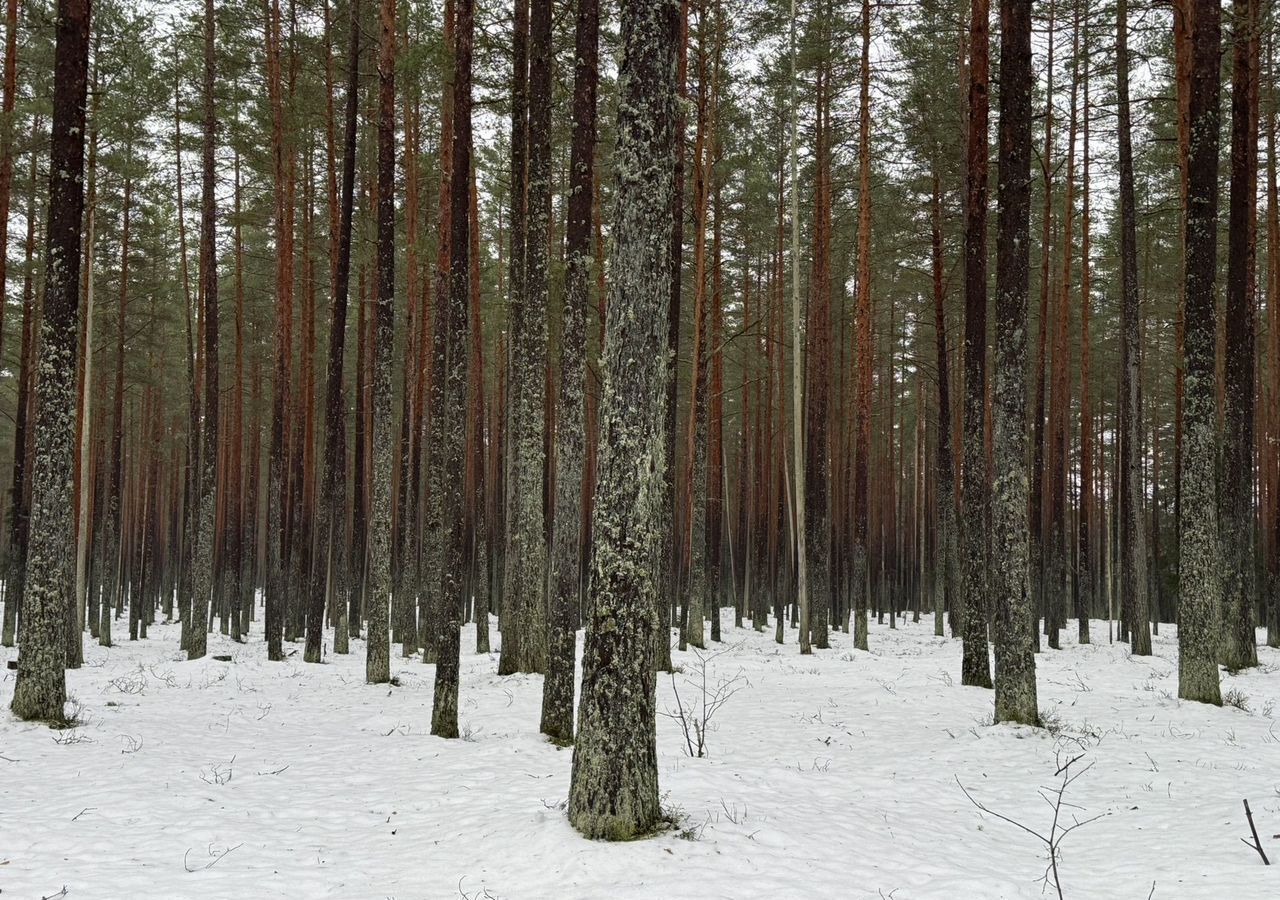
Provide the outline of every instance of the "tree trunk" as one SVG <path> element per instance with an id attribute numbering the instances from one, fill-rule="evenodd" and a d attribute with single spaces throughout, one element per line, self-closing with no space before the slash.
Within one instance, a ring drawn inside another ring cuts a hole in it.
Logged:
<path id="1" fill-rule="evenodd" d="M 666 385 L 667 394 L 664 424 L 669 460 L 666 476 L 666 502 L 669 514 L 664 524 L 663 549 L 655 564 L 658 568 L 658 585 L 665 599 L 659 610 L 661 627 L 657 635 L 655 666 L 662 671 L 671 670 L 670 647 L 672 611 L 679 596 L 681 543 L 677 538 L 678 523 L 682 522 L 680 496 L 676 488 L 677 473 L 678 361 L 682 319 L 685 165 L 686 161 L 688 12 L 689 0 L 679 0 L 679 4 L 673 4 L 668 21 L 671 42 L 676 49 L 676 90 L 679 101 L 674 114 L 674 170 L 669 257 L 667 267 L 671 283 L 670 301 L 667 308 L 667 329 L 668 349 L 672 357 L 672 375 Z"/>
<path id="2" fill-rule="evenodd" d="M 617 174 L 611 297 L 608 305 L 600 418 L 599 481 L 594 515 L 590 615 L 586 631 L 578 736 L 574 754 L 568 811 L 571 824 L 587 837 L 625 840 L 648 833 L 660 822 L 655 723 L 654 633 L 660 620 L 657 554 L 662 550 L 663 519 L 667 514 L 664 478 L 668 460 L 664 431 L 667 381 L 672 376 L 666 330 L 671 281 L 651 276 L 669 264 L 673 172 L 670 164 L 674 111 L 674 45 L 669 10 L 660 5 L 624 0 L 621 9 L 622 56 L 615 170 Z M 637 471 L 635 460 L 649 460 Z"/>
<path id="3" fill-rule="evenodd" d="M 555 499 L 552 554 L 548 670 L 543 692 L 541 731 L 559 744 L 572 742 L 576 636 L 574 623 L 579 607 L 583 549 L 586 545 L 582 518 L 585 415 L 586 320 L 589 302 L 592 255 L 591 237 L 598 70 L 599 8 L 597 0 L 577 0 L 572 143 L 570 153 L 570 182 L 566 229 L 566 265 L 555 461 Z"/>
<path id="4" fill-rule="evenodd" d="M 82 219 L 84 200 L 84 132 L 90 26 L 90 12 L 88 0 L 59 0 L 57 16 L 46 274 L 39 357 L 41 375 L 36 386 L 35 450 L 33 454 L 31 518 L 22 611 L 22 641 L 11 709 L 19 719 L 59 722 L 64 719 L 66 630 L 73 605 L 71 559 L 66 549 L 74 543 L 71 490 Z"/>
<path id="5" fill-rule="evenodd" d="M 510 416 L 507 546 L 504 598 L 514 607 L 504 637 L 500 672 L 545 672 L 547 664 L 546 549 L 544 488 L 545 450 L 545 362 L 547 338 L 548 258 L 551 209 L 551 0 L 532 0 L 530 22 L 528 165 L 524 287 L 523 295 L 513 297 L 510 330 L 512 337 L 512 370 Z"/>
<path id="6" fill-rule="evenodd" d="M 857 436 L 854 465 L 853 549 L 851 567 L 855 649 L 868 649 L 868 624 L 869 556 L 868 543 L 869 505 L 868 490 L 871 429 L 872 355 L 870 236 L 871 224 L 870 158 L 870 0 L 862 0 L 859 120 L 859 169 L 856 290 L 855 331 L 857 366 L 856 398 Z"/>
<path id="7" fill-rule="evenodd" d="M 936 466 L 936 500 L 938 512 L 933 591 L 935 636 L 943 636 L 944 602 L 959 603 L 961 598 L 956 569 L 959 563 L 956 535 L 956 510 L 954 484 L 954 458 L 951 447 L 951 411 L 943 277 L 942 236 L 942 208 L 940 178 L 935 167 L 932 177 L 931 234 L 932 275 L 938 392 L 938 436 Z M 982 647 L 985 652 L 985 634 Z"/>
<path id="8" fill-rule="evenodd" d="M 214 520 L 218 440 L 219 396 L 218 325 L 218 282 L 215 238 L 216 208 L 214 161 L 216 122 L 213 90 L 215 18 L 213 0 L 204 0 L 204 72 L 203 76 L 204 128 L 202 156 L 202 187 L 200 267 L 204 316 L 204 348 L 202 430 L 198 488 L 197 533 L 194 562 L 194 593 L 192 597 L 188 650 L 188 660 L 205 656 L 207 641 L 208 605 L 213 593 L 215 524 Z"/>
<path id="9" fill-rule="evenodd" d="M 520 646 L 522 630 L 516 621 L 518 602 L 508 589 L 508 570 L 512 565 L 512 527 L 517 518 L 515 505 L 518 499 L 513 490 L 518 483 L 514 443 L 519 427 L 517 423 L 517 396 L 524 373 L 517 375 L 519 331 L 523 329 L 527 303 L 526 260 L 528 243 L 527 190 L 528 186 L 529 0 L 514 0 L 514 20 L 512 42 L 513 68 L 511 99 L 510 247 L 507 346 L 504 374 L 503 408 L 505 412 L 503 428 L 503 457 L 502 546 L 497 559 L 502 563 L 500 609 L 501 652 L 498 674 L 511 674 L 520 670 L 524 652 Z"/>
<path id="10" fill-rule="evenodd" d="M 5 248 L 6 252 L 0 254 L 0 297 L 6 296 L 5 292 L 7 280 L 7 252 L 9 236 L 9 217 L 11 205 L 14 158 L 14 115 L 17 85 L 16 77 L 17 67 L 18 0 L 6 0 L 5 56 L 3 70 L 3 93 L 0 99 L 0 248 Z M 5 317 L 4 304 L 0 304 L 0 355 L 3 349 Z"/>
<path id="11" fill-rule="evenodd" d="M 1277 89 L 1274 79 L 1274 35 L 1268 37 L 1268 71 L 1272 76 L 1269 86 L 1269 107 L 1267 121 L 1267 239 L 1269 327 L 1270 342 L 1268 370 L 1270 374 L 1271 475 L 1272 481 L 1271 521 L 1266 525 L 1271 537 L 1268 564 L 1270 578 L 1267 623 L 1267 643 L 1269 647 L 1280 647 L 1280 382 L 1280 269 L 1280 188 L 1277 184 Z"/>
<path id="12" fill-rule="evenodd" d="M 1180 567 L 1179 590 L 1179 698 L 1221 705 L 1221 697 L 1217 667 L 1217 621 L 1222 593 L 1219 533 L 1215 480 L 1215 280 L 1216 276 L 1220 74 L 1220 9 L 1218 0 L 1191 0 L 1191 42 L 1187 216 L 1185 243 L 1186 272 L 1185 329 L 1185 403 L 1182 427 L 1183 451 L 1181 478 L 1182 520 L 1179 526 Z"/>
<path id="13" fill-rule="evenodd" d="M 1067 531 L 1067 473 L 1070 447 L 1067 429 L 1067 410 L 1070 404 L 1067 352 L 1072 264 L 1075 188 L 1075 152 L 1078 124 L 1079 48 L 1080 14 L 1077 6 L 1072 21 L 1071 73 L 1062 236 L 1062 268 L 1054 319 L 1053 342 L 1048 429 L 1049 433 L 1047 520 L 1050 532 L 1044 550 L 1043 586 L 1046 593 L 1046 631 L 1050 648 L 1061 649 L 1060 633 L 1067 616 L 1067 593 L 1070 589 Z"/>
<path id="14" fill-rule="evenodd" d="M 447 533 L 441 579 L 441 610 L 431 734 L 453 739 L 459 736 L 457 717 L 459 676 L 460 628 L 466 580 L 466 523 L 464 519 L 464 485 L 463 456 L 465 445 L 468 355 L 468 317 L 470 297 L 470 216 L 472 43 L 474 24 L 472 0 L 457 0 L 455 7 L 453 93 L 453 175 L 450 188 L 450 274 L 447 313 L 448 348 L 442 409 L 444 444 L 436 450 L 442 454 L 443 493 L 438 501 L 442 507 Z M 437 296 L 438 305 L 446 298 Z"/>
<path id="15" fill-rule="evenodd" d="M 373 376 L 371 390 L 373 449 L 372 468 L 372 508 L 370 522 L 369 586 L 367 609 L 368 629 L 366 676 L 367 683 L 387 683 L 390 679 L 390 642 L 389 623 L 392 577 L 391 567 L 392 415 L 392 354 L 394 339 L 395 241 L 395 90 L 396 0 L 381 0 L 378 77 L 376 247 L 377 263 Z"/>
<path id="16" fill-rule="evenodd" d="M 1255 308 L 1254 285 L 1251 272 L 1256 235 L 1257 151 L 1258 128 L 1253 101 L 1258 64 L 1254 39 L 1258 24 L 1258 0 L 1235 0 L 1232 31 L 1233 63 L 1231 102 L 1231 144 L 1226 299 L 1225 412 L 1220 533 L 1222 537 L 1222 620 L 1218 661 L 1231 672 L 1257 665 L 1254 604 L 1256 561 L 1254 550 L 1255 516 L 1254 502 Z"/>
<path id="17" fill-rule="evenodd" d="M 1089 130 L 1091 112 L 1090 105 L 1090 66 L 1085 65 L 1083 80 L 1082 169 L 1081 250 L 1080 403 L 1080 493 L 1078 520 L 1076 615 L 1078 622 L 1078 641 L 1081 645 L 1091 643 L 1089 623 L 1094 603 L 1094 576 L 1092 526 L 1094 517 L 1093 446 L 1093 421 L 1090 401 L 1091 355 L 1090 327 L 1091 305 L 1091 274 L 1090 153 Z M 1086 18 L 1083 37 L 1085 60 L 1090 59 L 1089 24 Z"/>
<path id="18" fill-rule="evenodd" d="M 361 19 L 359 0 L 352 0 L 351 12 L 342 163 L 341 193 L 336 258 L 333 279 L 325 400 L 325 450 L 321 500 L 317 531 L 320 542 L 320 563 L 315 568 L 309 600 L 312 619 L 318 618 L 317 631 L 323 627 L 323 611 L 326 592 L 330 598 L 335 618 L 335 652 L 347 653 L 349 627 L 345 594 L 349 569 L 348 550 L 343 527 L 346 516 L 346 431 L 343 380 L 347 310 L 349 290 L 358 105 Z"/>
<path id="19" fill-rule="evenodd" d="M 1120 502 L 1121 600 L 1135 655 L 1151 654 L 1148 611 L 1146 538 L 1142 509 L 1142 462 L 1139 450 L 1142 430 L 1139 405 L 1140 375 L 1139 298 L 1136 255 L 1136 216 L 1132 154 L 1130 135 L 1127 36 L 1127 0 L 1119 0 L 1117 7 L 1117 105 L 1120 172 L 1121 349 L 1120 468 L 1119 498 Z"/>
<path id="20" fill-rule="evenodd" d="M 1033 627 L 1045 610 L 1044 550 L 1045 494 L 1044 475 L 1046 470 L 1045 457 L 1046 356 L 1048 332 L 1054 207 L 1053 203 L 1054 47 L 1056 8 L 1056 0 L 1049 0 L 1047 28 L 1046 93 L 1043 151 L 1039 161 L 1042 180 L 1042 229 L 1040 245 L 1040 291 L 1035 381 L 1032 411 L 1032 449 L 1029 518 L 1030 541 L 1029 548 L 1029 573 L 1032 607 Z M 1039 629 L 1032 628 L 1036 651 L 1040 650 Z M 1046 630 L 1052 616 L 1045 615 Z"/>
<path id="21" fill-rule="evenodd" d="M 285 188 L 285 151 L 283 133 L 283 104 L 280 71 L 280 17 L 279 0 L 271 0 L 266 12 L 266 49 L 267 79 L 272 121 L 272 159 L 275 255 L 275 300 L 274 358 L 271 437 L 268 480 L 267 521 L 269 549 L 264 621 L 269 661 L 283 661 L 283 637 L 286 590 L 284 568 L 286 548 L 283 511 L 286 500 L 285 477 L 286 412 L 289 408 L 292 331 L 292 302 L 290 281 L 292 269 L 292 234 L 286 211 Z"/>
<path id="22" fill-rule="evenodd" d="M 33 285 L 33 261 L 35 239 L 37 167 L 41 155 L 32 152 L 30 164 L 22 303 L 23 312 L 18 394 L 15 421 L 9 526 L 9 534 L 3 629 L 3 645 L 9 647 L 14 645 L 25 580 L 29 508 L 30 456 L 33 441 L 29 419 L 32 409 L 35 354 L 35 301 Z"/>
<path id="23" fill-rule="evenodd" d="M 432 344 L 427 390 L 429 410 L 427 453 L 427 499 L 424 522 L 425 542 L 424 568 L 429 573 L 438 573 L 443 563 L 446 525 L 437 498 L 444 493 L 442 457 L 435 449 L 445 444 L 443 409 L 448 346 L 447 301 L 449 290 L 451 215 L 451 186 L 454 173 L 453 156 L 453 85 L 451 76 L 442 87 L 441 105 L 440 172 L 437 219 L 437 250 L 435 278 L 436 305 L 433 311 Z M 440 593 L 442 582 L 438 577 L 429 577 L 424 586 L 427 594 L 425 604 L 430 620 L 426 623 L 424 661 L 434 662 L 444 599 Z M 446 0 L 444 11 L 445 20 L 442 37 L 448 47 L 454 39 L 455 2 Z"/>
<path id="24" fill-rule="evenodd" d="M 1028 482 L 1026 464 L 1026 337 L 1028 290 L 1031 129 L 1031 0 L 1001 0 L 1000 94 L 995 385 L 993 453 L 996 476 L 992 494 L 990 591 L 995 610 L 995 720 L 1038 725 L 1034 658 L 1035 622 L 1029 587 L 1027 510 Z"/>
<path id="25" fill-rule="evenodd" d="M 964 347 L 964 416 L 963 423 L 961 592 L 963 607 L 961 621 L 963 644 L 962 685 L 991 687 L 987 632 L 989 603 L 987 521 L 989 505 L 986 450 L 987 256 L 986 238 L 988 148 L 989 0 L 973 0 L 970 38 L 964 251 L 965 326 Z"/>
<path id="26" fill-rule="evenodd" d="M 75 495 L 76 543 L 74 594 L 76 607 L 74 640 L 68 640 L 68 668 L 79 667 L 83 660 L 83 644 L 81 636 L 89 609 L 96 606 L 90 599 L 89 569 L 92 534 L 95 523 L 92 517 L 92 439 L 93 433 L 91 385 L 92 376 L 95 226 L 96 210 L 96 168 L 98 143 L 97 112 L 97 65 L 92 74 L 94 89 L 90 118 L 84 258 L 80 301 L 82 318 L 79 337 L 78 361 L 79 365 L 76 425 L 76 467 L 74 485 Z M 90 619 L 91 636 L 97 637 L 98 622 Z M 0 297 L 5 286 L 0 278 Z"/>

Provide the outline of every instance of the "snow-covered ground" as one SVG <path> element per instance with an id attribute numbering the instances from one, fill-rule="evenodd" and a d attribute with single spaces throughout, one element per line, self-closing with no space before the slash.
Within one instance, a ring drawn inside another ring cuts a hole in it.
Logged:
<path id="1" fill-rule="evenodd" d="M 679 827 L 650 839 L 616 846 L 579 839 L 563 813 L 572 756 L 538 735 L 541 677 L 496 675 L 497 653 L 477 657 L 470 629 L 464 635 L 460 723 L 466 739 L 449 742 L 429 736 L 433 667 L 416 660 L 393 661 L 398 687 L 365 686 L 363 643 L 319 666 L 301 663 L 301 648 L 284 663 L 267 663 L 261 640 L 240 646 L 211 635 L 208 659 L 182 662 L 175 626 L 154 627 L 150 639 L 106 649 L 87 643 L 86 667 L 67 676 L 84 724 L 62 733 L 11 718 L 12 671 L 5 669 L 0 712 L 0 898 L 122 898 L 557 898 L 1033 898 L 1045 895 L 1046 852 L 1035 837 L 975 807 L 960 787 L 990 809 L 1047 835 L 1054 812 L 1039 793 L 1061 782 L 1054 770 L 1077 755 L 1072 774 L 1092 765 L 1067 790 L 1062 823 L 1102 816 L 1066 837 L 1059 866 L 1066 898 L 1280 898 L 1280 867 L 1266 868 L 1250 846 L 1241 800 L 1249 798 L 1265 848 L 1280 865 L 1280 652 L 1260 648 L 1261 668 L 1222 680 L 1248 707 L 1215 709 L 1176 700 L 1175 630 L 1164 628 L 1149 659 L 1106 641 L 1106 622 L 1092 624 L 1097 644 L 1038 655 L 1039 698 L 1051 730 L 989 725 L 993 695 L 958 683 L 960 644 L 933 636 L 931 622 L 871 628 L 871 653 L 853 652 L 849 636 L 834 634 L 831 649 L 800 658 L 792 630 L 784 647 L 725 618 L 723 652 L 706 663 L 711 688 L 738 678 L 737 689 L 713 718 L 706 759 L 686 755 L 678 722 L 659 716 L 660 787 Z M 700 698 L 698 657 L 676 651 L 676 687 L 686 706 Z M 659 711 L 676 709 L 672 681 L 659 679 Z"/>

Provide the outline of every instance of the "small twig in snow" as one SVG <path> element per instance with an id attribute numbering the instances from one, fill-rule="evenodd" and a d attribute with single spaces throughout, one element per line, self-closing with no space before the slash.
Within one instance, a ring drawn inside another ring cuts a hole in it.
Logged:
<path id="1" fill-rule="evenodd" d="M 1061 782 L 1056 787 L 1043 789 L 1040 793 L 1053 810 L 1053 816 L 1049 833 L 1045 835 L 1009 817 L 995 811 L 978 801 L 956 777 L 957 783 L 969 801 L 980 810 L 1020 829 L 1039 840 L 1047 848 L 1048 864 L 1042 879 L 1048 886 L 1050 877 L 1059 900 L 1063 900 L 1063 892 L 1058 869 L 1058 861 L 1061 843 L 1071 832 L 1108 814 L 1104 813 L 1082 820 L 1073 818 L 1073 824 L 1063 827 L 1060 823 L 1063 808 L 1081 808 L 1065 801 L 1064 795 L 1069 786 L 1092 768 L 1092 763 L 1072 774 L 1071 767 L 1083 757 L 1077 756 L 1058 766 L 1054 777 L 1061 776 Z M 1047 794 L 1053 794 L 1052 800 Z"/>

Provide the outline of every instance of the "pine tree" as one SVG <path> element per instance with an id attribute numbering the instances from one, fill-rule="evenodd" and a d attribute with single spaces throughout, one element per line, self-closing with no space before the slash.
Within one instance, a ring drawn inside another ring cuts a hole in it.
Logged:
<path id="1" fill-rule="evenodd" d="M 552 549 L 548 670 L 543 693 L 541 731 L 555 741 L 566 743 L 572 740 L 576 641 L 574 621 L 581 592 L 582 553 L 586 545 L 582 512 L 585 429 L 584 416 L 585 367 L 587 351 L 586 330 L 592 257 L 591 237 L 598 72 L 599 8 L 597 0 L 577 0 L 572 144 L 570 160 L 565 283 L 555 460 L 556 482 Z"/>
<path id="2" fill-rule="evenodd" d="M 1215 477 L 1215 298 L 1217 226 L 1220 72 L 1220 9 L 1217 0 L 1191 0 L 1188 173 L 1185 239 L 1186 275 L 1185 320 L 1185 404 L 1182 424 L 1183 454 L 1180 478 L 1183 517 L 1179 525 L 1180 570 L 1179 581 L 1179 698 L 1221 705 L 1216 634 L 1222 589 Z"/>
<path id="3" fill-rule="evenodd" d="M 545 672 L 547 655 L 546 608 L 546 557 L 544 505 L 545 433 L 545 361 L 547 337 L 548 251 L 552 193 L 551 148 L 551 0 L 533 0 L 530 9 L 530 39 L 527 198 L 523 294 L 517 299 L 514 293 L 511 314 L 511 378 L 507 544 L 504 599 L 514 607 L 505 632 L 500 672 Z"/>
<path id="4" fill-rule="evenodd" d="M 218 445 L 219 393 L 218 322 L 218 283 L 216 245 L 216 203 L 214 165 L 217 121 L 214 98 L 215 66 L 214 60 L 215 20 L 213 0 L 204 0 L 204 65 L 203 82 L 204 128 L 202 152 L 202 182 L 200 263 L 204 342 L 202 426 L 197 502 L 197 534 L 194 564 L 194 584 L 187 649 L 189 660 L 205 656 L 209 605 L 214 585 L 215 498 Z"/>
<path id="5" fill-rule="evenodd" d="M 995 720 L 1038 725 L 1034 658 L 1035 622 L 1029 587 L 1029 540 L 1026 520 L 1028 481 L 1025 459 L 1026 435 L 1026 337 L 1028 286 L 1031 131 L 1031 0 L 1001 0 L 1000 102 L 996 298 L 995 401 L 993 410 L 995 473 L 991 502 L 991 532 L 990 595 L 995 611 Z"/>
<path id="6" fill-rule="evenodd" d="M 468 316 L 470 300 L 470 217 L 472 51 L 474 20 L 472 0 L 456 0 L 454 29 L 453 114 L 453 176 L 450 188 L 450 274 L 447 304 L 447 360 L 442 410 L 445 444 L 436 450 L 443 455 L 442 463 L 444 491 L 440 499 L 447 531 L 441 589 L 441 615 L 431 733 L 444 738 L 457 738 L 460 624 L 466 583 L 466 536 L 463 458 L 465 444 L 468 355 Z"/>
<path id="7" fill-rule="evenodd" d="M 1078 622 L 1078 644 L 1090 644 L 1090 616 L 1094 607 L 1094 542 L 1092 538 L 1095 500 L 1093 445 L 1094 420 L 1091 405 L 1090 363 L 1092 350 L 1090 328 L 1091 306 L 1091 257 L 1090 166 L 1090 64 L 1085 64 L 1083 76 L 1082 172 L 1080 320 L 1080 479 L 1076 576 L 1076 614 Z M 1085 61 L 1090 60 L 1089 5 L 1086 0 L 1083 42 Z"/>
<path id="8" fill-rule="evenodd" d="M 343 525 L 346 518 L 346 408 L 343 386 L 347 309 L 349 293 L 358 106 L 361 22 L 359 0 L 353 0 L 350 13 L 348 68 L 345 103 L 340 212 L 333 279 L 325 403 L 325 448 L 318 527 L 321 555 L 311 589 L 311 615 L 315 618 L 318 604 L 320 616 L 314 630 L 321 631 L 326 592 L 330 599 L 335 628 L 335 652 L 346 652 L 349 627 L 345 594 L 349 565 Z M 330 573 L 327 591 L 323 580 L 325 571 Z"/>
<path id="9" fill-rule="evenodd" d="M 376 250 L 377 267 L 371 400 L 373 452 L 372 467 L 372 506 L 370 524 L 369 587 L 366 609 L 369 630 L 365 677 L 368 683 L 387 683 L 390 679 L 390 632 L 392 509 L 392 354 L 394 339 L 395 246 L 395 92 L 396 0 L 381 0 L 378 76 Z"/>
<path id="10" fill-rule="evenodd" d="M 269 462 L 267 515 L 268 567 L 264 615 L 264 625 L 270 661 L 284 660 L 283 643 L 285 608 L 285 559 L 287 545 L 283 512 L 286 501 L 286 427 L 285 416 L 290 404 L 290 366 L 292 342 L 292 301 L 290 281 L 293 263 L 292 229 L 286 214 L 286 152 L 283 133 L 283 104 L 281 70 L 281 37 L 279 0 L 264 0 L 266 76 L 272 125 L 271 141 L 275 258 L 274 351 L 271 434 Z"/>
<path id="11" fill-rule="evenodd" d="M 964 340 L 964 423 L 963 427 L 961 592 L 963 607 L 961 619 L 963 641 L 962 684 L 991 687 L 987 634 L 989 594 L 987 540 L 987 517 L 989 506 L 986 449 L 987 346 L 987 248 L 986 244 L 988 137 L 989 6 L 987 0 L 973 0 L 971 8 L 964 244 L 965 333 Z"/>
<path id="12" fill-rule="evenodd" d="M 868 649 L 868 608 L 870 585 L 869 518 L 869 459 L 870 455 L 872 371 L 873 367 L 870 238 L 871 225 L 870 148 L 870 29 L 871 6 L 869 0 L 863 0 L 862 7 L 859 103 L 859 168 L 857 248 L 857 299 L 854 322 L 857 366 L 856 387 L 856 405 L 857 437 L 855 449 L 853 499 L 853 554 L 851 564 L 851 589 L 853 593 L 854 642 L 857 649 Z"/>
<path id="13" fill-rule="evenodd" d="M 1122 314 L 1121 380 L 1120 393 L 1119 482 L 1121 573 L 1121 595 L 1134 654 L 1150 656 L 1146 539 L 1142 511 L 1142 462 L 1140 453 L 1141 413 L 1139 404 L 1140 382 L 1139 289 L 1137 278 L 1136 215 L 1129 113 L 1128 60 L 1127 42 L 1128 26 L 1126 0 L 1119 0 L 1116 10 L 1117 22 L 1116 54 L 1118 137 L 1120 172 L 1120 251 Z"/>
<path id="14" fill-rule="evenodd" d="M 626 0 L 621 4 L 621 57 L 617 119 L 615 219 L 600 409 L 599 477 L 594 515 L 590 599 L 584 651 L 578 737 L 575 745 L 568 809 L 570 822 L 587 837 L 623 840 L 649 833 L 660 821 L 655 724 L 654 632 L 658 629 L 660 594 L 655 557 L 662 549 L 662 519 L 667 513 L 664 479 L 669 457 L 664 432 L 667 381 L 671 377 L 666 329 L 671 282 L 652 274 L 665 271 L 669 260 L 673 172 L 670 164 L 675 100 L 674 4 Z"/>
<path id="15" fill-rule="evenodd" d="M 1256 579 L 1254 481 L 1256 327 L 1253 264 L 1256 230 L 1258 123 L 1254 100 L 1258 63 L 1255 35 L 1258 27 L 1258 0 L 1235 0 L 1233 5 L 1230 182 L 1226 287 L 1225 432 L 1221 495 L 1223 554 L 1222 634 L 1219 662 L 1231 671 L 1257 665 L 1254 601 Z"/>
<path id="16" fill-rule="evenodd" d="M 85 116 L 91 8 L 86 0 L 59 0 L 57 20 L 45 288 L 40 340 L 32 482 L 31 518 L 23 598 L 22 640 L 11 710 L 20 719 L 60 722 L 64 718 L 66 633 L 74 603 L 68 548 L 74 543 L 71 486 L 79 300 L 81 236 L 84 193 Z"/>

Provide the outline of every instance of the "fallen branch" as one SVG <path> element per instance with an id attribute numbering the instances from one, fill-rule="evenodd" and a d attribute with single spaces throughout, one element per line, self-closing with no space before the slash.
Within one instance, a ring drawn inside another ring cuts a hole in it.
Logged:
<path id="1" fill-rule="evenodd" d="M 1248 800 L 1244 799 L 1243 804 L 1247 819 L 1253 839 L 1253 844 L 1242 838 L 1241 841 L 1256 850 L 1260 856 L 1264 864 L 1269 866 L 1270 862 L 1261 844 L 1249 804 Z"/>
<path id="2" fill-rule="evenodd" d="M 189 866 L 187 862 L 187 858 L 190 852 L 190 847 L 184 853 L 184 869 L 189 873 L 210 869 L 215 865 L 223 858 L 235 850 L 243 846 L 243 842 L 228 848 L 220 853 L 214 853 L 211 844 L 208 849 L 208 854 L 213 857 L 212 861 L 203 866 L 194 869 Z"/>

